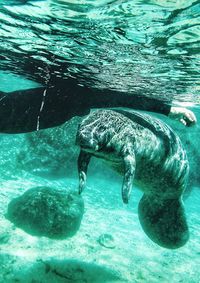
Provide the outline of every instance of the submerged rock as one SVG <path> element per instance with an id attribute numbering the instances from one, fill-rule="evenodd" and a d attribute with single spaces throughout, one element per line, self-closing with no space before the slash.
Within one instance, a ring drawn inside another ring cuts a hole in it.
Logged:
<path id="1" fill-rule="evenodd" d="M 115 248 L 115 244 L 113 236 L 110 234 L 105 234 L 107 233 L 100 235 L 98 239 L 98 243 L 102 246 L 110 249 L 114 249 Z"/>
<path id="2" fill-rule="evenodd" d="M 73 236 L 79 229 L 83 214 L 84 210 L 84 204 L 83 200 L 80 195 L 66 189 L 59 189 L 48 187 L 43 186 L 31 188 L 27 191 L 21 196 L 14 199 L 9 203 L 6 217 L 18 227 L 22 229 L 26 232 L 32 235 L 37 236 L 45 236 L 54 239 L 61 239 Z"/>
<path id="3" fill-rule="evenodd" d="M 71 167 L 74 167 L 76 164 L 77 155 L 79 150 L 74 144 L 76 133 L 77 126 L 80 121 L 80 117 L 75 117 L 61 126 L 33 132 L 25 134 L 24 146 L 20 148 L 17 154 L 16 167 L 32 173 L 37 175 L 46 176 L 50 175 L 57 176 L 71 176 L 73 172 L 71 171 Z"/>

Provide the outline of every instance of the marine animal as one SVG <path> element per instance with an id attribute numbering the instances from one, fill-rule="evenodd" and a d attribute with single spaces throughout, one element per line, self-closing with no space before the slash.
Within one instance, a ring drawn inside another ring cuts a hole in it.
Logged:
<path id="1" fill-rule="evenodd" d="M 136 111 L 122 110 L 98 110 L 92 112 L 81 121 L 77 133 L 76 142 L 81 148 L 78 160 L 79 182 L 79 193 L 82 192 L 86 184 L 86 177 L 88 165 L 92 156 L 101 158 L 118 172 L 123 175 L 122 194 L 123 203 L 128 203 L 133 184 L 136 184 L 144 193 L 139 203 L 138 210 L 139 220 L 144 231 L 154 242 L 163 247 L 171 249 L 178 248 L 184 245 L 189 240 L 189 232 L 182 199 L 182 195 L 187 185 L 189 166 L 186 153 L 178 136 L 169 126 L 160 120 L 147 114 Z"/>

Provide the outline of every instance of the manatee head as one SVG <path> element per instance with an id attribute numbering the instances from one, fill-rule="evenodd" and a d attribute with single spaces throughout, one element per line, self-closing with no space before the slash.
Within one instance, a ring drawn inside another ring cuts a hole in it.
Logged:
<path id="1" fill-rule="evenodd" d="M 109 129 L 108 125 L 104 124 L 99 118 L 94 115 L 89 115 L 89 117 L 86 117 L 81 123 L 78 128 L 78 129 L 76 137 L 76 144 L 80 146 L 83 149 L 90 152 L 93 151 L 98 151 L 108 143 L 111 137 L 111 132 Z"/>

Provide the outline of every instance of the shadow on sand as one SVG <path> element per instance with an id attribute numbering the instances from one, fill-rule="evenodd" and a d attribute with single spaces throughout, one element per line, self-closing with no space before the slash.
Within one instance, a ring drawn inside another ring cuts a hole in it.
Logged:
<path id="1" fill-rule="evenodd" d="M 33 264 L 33 265 L 19 271 L 15 278 L 13 278 L 13 282 L 24 283 L 70 283 L 86 283 L 121 282 L 126 282 L 123 280 L 118 272 L 102 266 L 91 263 L 84 262 L 76 260 L 61 260 L 53 259 L 51 260 L 45 260 L 47 261 L 40 260 Z"/>

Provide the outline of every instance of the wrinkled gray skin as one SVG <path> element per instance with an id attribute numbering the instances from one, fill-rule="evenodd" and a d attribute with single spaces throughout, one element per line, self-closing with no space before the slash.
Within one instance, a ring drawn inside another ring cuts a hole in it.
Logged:
<path id="1" fill-rule="evenodd" d="M 180 140 L 176 134 L 163 122 L 149 115 L 135 111 L 121 110 L 114 111 L 110 110 L 99 110 L 93 112 L 86 117 L 79 126 L 77 134 L 76 142 L 81 148 L 80 154 L 78 159 L 79 181 L 79 193 L 81 193 L 86 183 L 86 179 L 87 169 L 91 156 L 93 156 L 104 159 L 107 163 L 124 176 L 122 187 L 122 198 L 124 203 L 128 203 L 133 183 L 137 185 L 144 193 L 139 205 L 138 210 L 140 222 L 146 234 L 155 242 L 163 247 L 172 249 L 181 247 L 186 243 L 189 237 L 189 233 L 182 201 L 181 197 L 187 184 L 187 180 L 189 167 L 187 157 Z"/>

